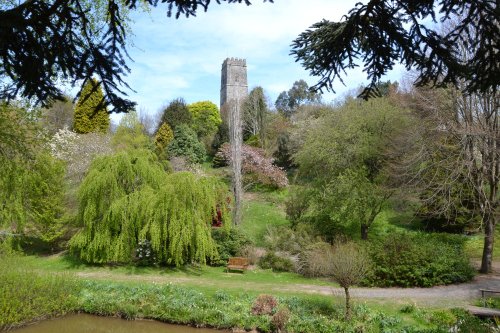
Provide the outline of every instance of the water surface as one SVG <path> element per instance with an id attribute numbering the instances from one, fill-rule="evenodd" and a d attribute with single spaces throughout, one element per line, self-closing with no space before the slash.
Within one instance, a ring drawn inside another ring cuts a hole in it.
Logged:
<path id="1" fill-rule="evenodd" d="M 116 318 L 95 316 L 84 314 L 77 314 L 51 320 L 42 321 L 42 322 L 11 331 L 17 333 L 214 333 L 229 332 L 220 330 L 196 328 L 186 326 L 166 324 L 157 321 L 143 320 L 127 320 Z"/>

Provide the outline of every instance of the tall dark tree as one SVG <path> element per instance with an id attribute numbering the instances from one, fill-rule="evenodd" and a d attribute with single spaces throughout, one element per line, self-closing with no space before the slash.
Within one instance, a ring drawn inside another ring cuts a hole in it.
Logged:
<path id="1" fill-rule="evenodd" d="M 306 104 L 310 104 L 319 103 L 321 100 L 321 95 L 309 89 L 308 83 L 303 80 L 298 80 L 300 81 L 295 81 L 291 89 L 281 92 L 277 99 L 275 103 L 276 109 L 284 114 L 288 119 L 296 111 L 299 106 Z"/>
<path id="2" fill-rule="evenodd" d="M 174 131 L 176 127 L 182 124 L 189 125 L 192 123 L 193 117 L 186 103 L 183 98 L 177 98 L 169 103 L 169 104 L 163 111 L 160 121 L 159 128 L 163 123 L 167 123 Z"/>
<path id="3" fill-rule="evenodd" d="M 113 0 L 102 0 L 90 7 L 88 0 L 28 0 L 24 1 L 0 1 L 0 76 L 3 86 L 0 90 L 0 99 L 12 99 L 18 96 L 33 98 L 44 103 L 51 98 L 59 98 L 63 96 L 57 84 L 59 78 L 74 82 L 83 80 L 83 86 L 94 75 L 98 75 L 106 97 L 106 103 L 115 106 L 111 111 L 121 112 L 130 110 L 136 104 L 120 96 L 125 94 L 122 87 L 129 88 L 122 76 L 130 71 L 126 64 L 127 57 L 126 42 L 127 33 L 126 24 L 123 17 L 124 9 L 135 10 L 137 6 L 145 3 L 154 7 L 160 3 L 165 5 L 169 16 L 194 16 L 198 10 L 206 11 L 212 2 L 243 3 L 250 5 L 249 0 L 127 0 L 123 1 Z M 103 9 L 103 22 L 99 22 L 101 26 L 97 30 L 93 19 L 96 6 Z"/>
<path id="4" fill-rule="evenodd" d="M 374 92 L 377 81 L 397 63 L 401 61 L 407 69 L 416 69 L 419 74 L 416 81 L 420 86 L 429 84 L 440 86 L 451 84 L 458 86 L 461 81 L 468 82 L 464 88 L 467 92 L 485 92 L 500 85 L 500 53 L 499 49 L 500 31 L 500 13 L 495 0 L 468 0 L 464 1 L 448 0 L 417 0 L 413 1 L 397 0 L 371 0 L 364 4 L 360 2 L 339 22 L 323 21 L 317 23 L 300 35 L 292 44 L 292 53 L 311 74 L 322 78 L 313 88 L 321 90 L 325 89 L 333 91 L 333 82 L 336 78 L 343 82 L 342 78 L 346 71 L 362 64 L 370 82 L 361 95 L 366 98 Z M 444 22 L 455 16 L 462 17 L 461 21 L 445 33 L 441 33 L 435 28 L 435 24 L 424 24 L 428 20 Z M 474 52 L 466 62 L 456 51 L 455 45 L 464 43 Z M 481 38 L 471 38 L 475 34 Z"/>
<path id="5" fill-rule="evenodd" d="M 243 102 L 242 108 L 243 114 L 243 134 L 245 139 L 251 136 L 258 136 L 261 146 L 264 146 L 265 134 L 265 120 L 268 109 L 265 99 L 264 91 L 262 87 L 256 87 L 252 89 L 247 97 Z"/>

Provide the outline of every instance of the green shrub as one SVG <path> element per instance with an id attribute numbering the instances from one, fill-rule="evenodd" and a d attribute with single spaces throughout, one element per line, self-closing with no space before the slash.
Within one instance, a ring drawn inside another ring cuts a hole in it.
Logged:
<path id="1" fill-rule="evenodd" d="M 293 262 L 288 258 L 278 256 L 273 252 L 269 252 L 259 260 L 259 266 L 263 269 L 271 269 L 277 272 L 293 272 L 295 269 Z"/>
<path id="2" fill-rule="evenodd" d="M 174 138 L 168 146 L 167 150 L 170 157 L 175 156 L 184 157 L 191 163 L 201 163 L 205 160 L 206 156 L 206 151 L 203 144 L 199 141 L 195 132 L 191 128 L 183 124 L 176 127 L 174 131 Z"/>
<path id="3" fill-rule="evenodd" d="M 471 280 L 474 275 L 474 271 L 464 251 L 464 237 L 455 235 L 414 233 L 396 232 L 384 238 L 374 242 L 370 247 L 371 256 L 373 260 L 374 268 L 370 275 L 365 280 L 365 284 L 379 286 L 423 287 L 464 282 Z"/>
<path id="4" fill-rule="evenodd" d="M 166 122 L 160 125 L 154 137 L 154 141 L 157 153 L 160 155 L 165 153 L 166 148 L 174 138 L 174 134 L 173 131 L 168 124 Z"/>
<path id="5" fill-rule="evenodd" d="M 243 233 L 238 228 L 233 227 L 229 231 L 225 229 L 221 228 L 212 228 L 212 237 L 216 243 L 217 248 L 219 255 L 219 259 L 210 263 L 216 265 L 225 265 L 230 257 L 238 256 L 245 247 L 252 245 L 251 240 Z"/>
<path id="6" fill-rule="evenodd" d="M 293 254 L 298 254 L 309 244 L 314 243 L 315 238 L 311 231 L 307 229 L 307 225 L 302 224 L 293 229 L 288 226 L 268 226 L 264 238 L 266 248 L 275 251 L 284 251 Z"/>
<path id="7" fill-rule="evenodd" d="M 452 312 L 456 317 L 457 319 L 455 328 L 454 332 L 467 333 L 488 333 L 495 332 L 490 324 L 481 320 L 477 317 L 472 315 L 468 312 L 463 309 L 453 309 Z"/>

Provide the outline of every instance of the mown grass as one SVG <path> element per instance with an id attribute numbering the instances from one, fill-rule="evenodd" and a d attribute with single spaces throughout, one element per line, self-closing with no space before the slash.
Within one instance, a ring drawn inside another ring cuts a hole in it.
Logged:
<path id="1" fill-rule="evenodd" d="M 163 281 L 173 280 L 174 281 L 181 279 L 185 285 L 190 283 L 197 284 L 213 285 L 224 287 L 245 288 L 245 284 L 249 284 L 248 289 L 255 288 L 259 288 L 262 290 L 288 285 L 292 286 L 302 284 L 325 286 L 336 286 L 333 283 L 325 279 L 313 279 L 304 277 L 298 274 L 283 272 L 278 273 L 270 270 L 255 269 L 246 271 L 244 274 L 238 273 L 225 273 L 225 267 L 195 266 L 187 266 L 179 268 L 163 267 L 112 266 L 94 266 L 86 265 L 69 256 L 62 255 L 50 257 L 24 256 L 20 259 L 23 263 L 35 269 L 48 272 L 77 272 L 102 274 L 103 278 L 110 275 L 117 277 L 122 276 L 122 279 L 127 279 L 127 276 L 144 277 L 152 277 L 156 276 Z"/>

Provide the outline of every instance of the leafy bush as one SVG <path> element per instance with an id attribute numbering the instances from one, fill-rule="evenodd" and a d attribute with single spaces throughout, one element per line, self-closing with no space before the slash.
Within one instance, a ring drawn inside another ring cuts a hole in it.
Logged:
<path id="1" fill-rule="evenodd" d="M 255 315 L 269 315 L 274 313 L 277 306 L 278 306 L 278 302 L 276 298 L 274 296 L 265 294 L 260 294 L 255 300 L 252 306 L 251 312 Z"/>
<path id="2" fill-rule="evenodd" d="M 394 232 L 385 238 L 373 243 L 370 250 L 374 265 L 373 271 L 365 280 L 365 284 L 380 286 L 395 286 L 410 287 L 414 286 L 423 287 L 464 282 L 472 279 L 474 272 L 464 251 L 464 238 L 456 235 L 428 234 L 418 233 Z"/>
<path id="3" fill-rule="evenodd" d="M 311 232 L 307 229 L 307 225 L 300 225 L 294 230 L 287 226 L 268 226 L 268 227 L 264 236 L 264 241 L 267 248 L 273 251 L 281 251 L 288 252 L 294 255 L 299 253 L 309 244 L 314 242 L 315 238 Z"/>
<path id="4" fill-rule="evenodd" d="M 176 127 L 174 131 L 174 139 L 170 143 L 167 148 L 169 156 L 180 156 L 184 157 L 191 163 L 201 163 L 205 160 L 206 156 L 206 152 L 203 144 L 199 142 L 196 133 L 191 128 L 183 124 Z"/>
<path id="5" fill-rule="evenodd" d="M 469 333 L 488 333 L 495 332 L 490 325 L 486 322 L 482 321 L 482 320 L 463 309 L 457 309 L 459 308 L 451 310 L 457 319 L 456 324 L 454 328 L 454 332 Z"/>
<path id="6" fill-rule="evenodd" d="M 174 136 L 174 134 L 168 123 L 165 122 L 160 126 L 156 132 L 154 139 L 154 141 L 156 148 L 159 153 L 163 152 L 171 141 L 173 140 Z"/>
<path id="7" fill-rule="evenodd" d="M 237 228 L 233 227 L 229 231 L 225 229 L 221 228 L 212 228 L 212 237 L 216 244 L 219 255 L 219 260 L 211 262 L 211 264 L 218 265 L 225 265 L 230 257 L 238 256 L 244 254 L 240 251 L 246 247 L 252 245 L 251 240 L 243 233 Z"/>
<path id="8" fill-rule="evenodd" d="M 153 251 L 153 249 L 150 241 L 146 239 L 142 240 L 141 239 L 138 243 L 135 251 L 136 263 L 139 266 L 149 266 L 157 264 L 157 261 Z"/>
<path id="9" fill-rule="evenodd" d="M 259 260 L 259 266 L 263 269 L 271 269 L 277 272 L 292 272 L 295 270 L 295 266 L 293 262 L 288 258 L 282 257 L 277 255 L 273 252 L 269 252 Z"/>
<path id="10" fill-rule="evenodd" d="M 258 248 L 252 245 L 244 245 L 238 252 L 238 256 L 247 258 L 250 265 L 253 265 L 257 263 L 260 257 L 260 252 Z"/>

